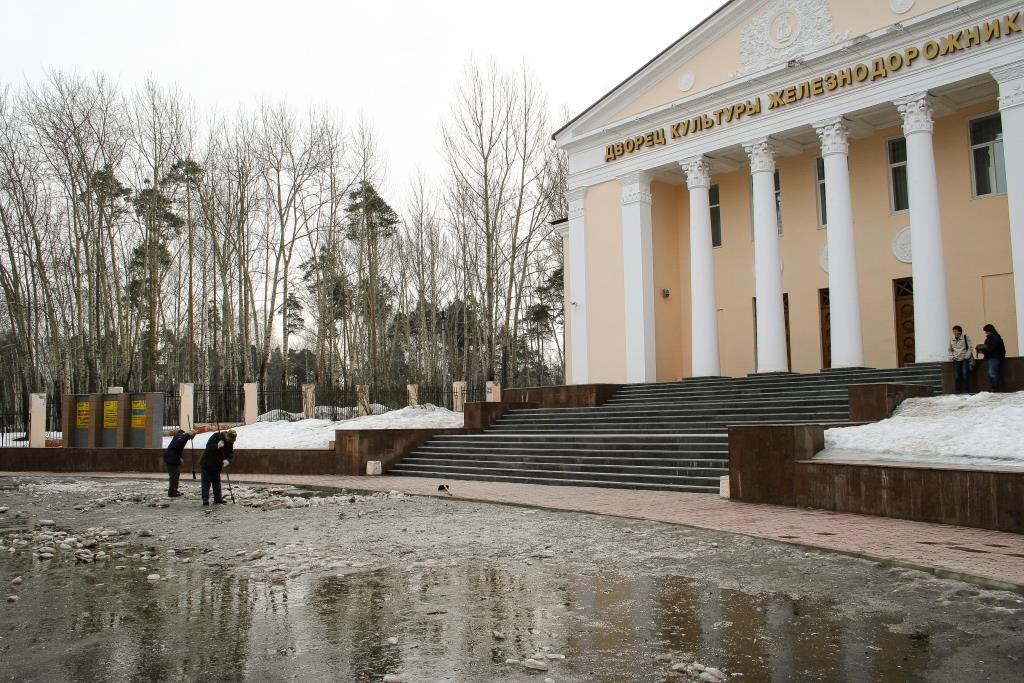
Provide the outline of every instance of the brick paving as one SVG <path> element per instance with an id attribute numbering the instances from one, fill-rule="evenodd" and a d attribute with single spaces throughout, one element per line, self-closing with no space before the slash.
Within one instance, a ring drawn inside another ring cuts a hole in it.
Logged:
<path id="1" fill-rule="evenodd" d="M 655 521 L 738 534 L 858 556 L 895 565 L 922 569 L 944 577 L 961 579 L 992 587 L 1024 591 L 1024 535 L 863 515 L 736 502 L 705 494 L 448 480 L 455 499 L 515 505 Z M 233 474 L 233 482 L 269 483 L 374 491 L 395 490 L 414 495 L 444 496 L 437 489 L 441 480 L 394 476 L 378 477 Z M 53 473 L 9 472 L 2 476 L 165 478 L 161 475 L 138 473 Z M 186 487 L 192 482 L 183 478 Z"/>

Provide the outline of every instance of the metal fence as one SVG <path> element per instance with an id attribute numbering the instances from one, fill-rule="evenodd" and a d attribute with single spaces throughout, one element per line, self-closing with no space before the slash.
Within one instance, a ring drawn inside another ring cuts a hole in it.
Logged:
<path id="1" fill-rule="evenodd" d="M 258 392 L 257 403 L 260 421 L 269 421 L 283 419 L 297 419 L 302 417 L 303 411 L 303 393 L 300 388 L 266 389 L 260 388 Z"/>
<path id="2" fill-rule="evenodd" d="M 26 447 L 29 445 L 28 438 L 28 425 L 25 415 L 19 411 L 6 411 L 0 413 L 0 447 Z"/>
<path id="3" fill-rule="evenodd" d="M 194 388 L 194 418 L 197 423 L 241 423 L 244 419 L 244 392 L 241 386 L 229 387 L 213 387 L 197 384 Z"/>

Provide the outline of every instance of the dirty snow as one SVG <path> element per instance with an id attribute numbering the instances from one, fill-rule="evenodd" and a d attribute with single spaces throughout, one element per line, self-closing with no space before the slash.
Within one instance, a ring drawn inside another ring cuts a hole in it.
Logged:
<path id="1" fill-rule="evenodd" d="M 305 419 L 292 422 L 286 421 L 261 422 L 234 428 L 238 435 L 235 445 L 235 449 L 327 449 L 334 438 L 336 430 L 367 429 L 459 428 L 463 427 L 463 414 L 429 404 L 412 406 L 378 415 L 372 415 L 344 420 Z M 199 449 L 205 446 L 212 432 L 198 434 L 194 440 L 194 448 Z M 171 437 L 164 437 L 164 446 L 169 443 Z"/>
<path id="2" fill-rule="evenodd" d="M 980 466 L 1024 466 L 1024 392 L 997 394 L 986 392 L 972 395 L 956 395 L 908 399 L 902 403 L 891 418 L 875 423 L 860 426 L 830 429 L 825 432 L 826 450 L 817 455 L 816 459 L 843 460 L 888 460 Z"/>

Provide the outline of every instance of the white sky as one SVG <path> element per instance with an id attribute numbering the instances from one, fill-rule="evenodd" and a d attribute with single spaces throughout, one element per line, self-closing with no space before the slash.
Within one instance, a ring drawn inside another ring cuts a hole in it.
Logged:
<path id="1" fill-rule="evenodd" d="M 285 99 L 298 109 L 312 103 L 327 105 L 351 122 L 361 111 L 374 125 L 388 161 L 388 194 L 401 194 L 417 164 L 433 174 L 443 170 L 438 153 L 440 121 L 448 110 L 451 92 L 469 55 L 495 59 L 505 67 L 527 62 L 547 90 L 553 116 L 564 102 L 574 116 L 720 6 L 724 0 L 647 0 L 642 3 L 522 0 L 498 4 L 484 0 L 411 1 L 407 0 L 149 0 L 0 0 L 0 81 L 12 83 L 38 79 L 46 68 L 55 67 L 82 72 L 103 71 L 130 87 L 151 73 L 164 83 L 176 83 L 194 98 L 202 111 L 234 112 L 239 105 L 252 105 L 260 98 Z"/>

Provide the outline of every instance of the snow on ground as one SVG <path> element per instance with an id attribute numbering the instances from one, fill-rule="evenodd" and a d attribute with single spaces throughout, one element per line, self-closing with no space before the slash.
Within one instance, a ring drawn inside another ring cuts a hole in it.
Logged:
<path id="1" fill-rule="evenodd" d="M 428 404 L 403 408 L 382 414 L 336 421 L 320 419 L 309 419 L 294 421 L 259 422 L 234 428 L 238 435 L 235 445 L 236 449 L 268 448 L 273 449 L 328 449 L 330 441 L 334 440 L 335 430 L 362 429 L 462 428 L 463 424 L 463 414 Z M 204 447 L 212 432 L 198 434 L 193 441 L 196 450 Z M 164 446 L 169 443 L 171 437 L 164 437 Z"/>
<path id="2" fill-rule="evenodd" d="M 1024 466 L 1024 392 L 996 394 L 986 392 L 972 395 L 951 395 L 927 398 L 914 398 L 904 401 L 889 419 L 861 426 L 829 429 L 825 433 L 826 450 L 817 455 L 815 459 L 846 460 L 889 460 L 983 466 Z"/>

